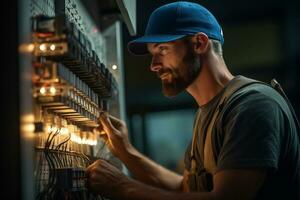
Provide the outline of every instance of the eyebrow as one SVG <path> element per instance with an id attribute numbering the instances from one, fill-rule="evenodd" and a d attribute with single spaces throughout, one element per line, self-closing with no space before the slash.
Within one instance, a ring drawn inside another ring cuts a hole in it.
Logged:
<path id="1" fill-rule="evenodd" d="M 152 49 L 156 48 L 160 43 L 150 43 L 153 44 L 153 48 Z M 149 43 L 147 46 L 147 50 L 151 53 L 150 49 L 149 45 L 150 47 Z"/>
<path id="2" fill-rule="evenodd" d="M 153 49 L 160 45 L 168 45 L 168 42 L 164 42 L 160 43 L 150 43 L 153 44 Z M 149 46 L 147 44 L 147 48 L 150 53 L 150 51 Z"/>

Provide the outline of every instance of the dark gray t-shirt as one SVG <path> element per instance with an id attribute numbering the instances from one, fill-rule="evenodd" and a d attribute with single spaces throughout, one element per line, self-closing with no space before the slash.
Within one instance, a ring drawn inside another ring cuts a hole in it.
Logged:
<path id="1" fill-rule="evenodd" d="M 300 199 L 300 151 L 299 136 L 291 113 L 284 99 L 272 88 L 261 84 L 253 84 L 237 91 L 222 109 L 220 114 L 216 121 L 212 135 L 213 147 L 217 165 L 217 171 L 229 169 L 264 168 L 268 169 L 268 174 L 262 187 L 256 199 Z M 212 99 L 209 103 L 199 108 L 200 115 L 199 130 L 206 131 L 210 119 L 225 89 Z M 200 157 L 200 142 L 202 133 L 200 133 L 197 142 L 195 154 L 197 165 L 201 166 L 202 164 Z M 190 151 L 191 145 L 186 152 L 185 161 L 186 169 L 190 170 Z M 237 76 L 226 85 L 232 84 L 242 76 Z"/>

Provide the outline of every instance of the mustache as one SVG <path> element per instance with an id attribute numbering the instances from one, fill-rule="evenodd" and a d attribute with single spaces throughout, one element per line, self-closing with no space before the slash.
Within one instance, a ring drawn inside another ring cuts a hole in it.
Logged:
<path id="1" fill-rule="evenodd" d="M 173 70 L 170 68 L 164 68 L 160 69 L 157 73 L 157 76 L 158 78 L 162 75 L 166 73 L 173 73 Z"/>

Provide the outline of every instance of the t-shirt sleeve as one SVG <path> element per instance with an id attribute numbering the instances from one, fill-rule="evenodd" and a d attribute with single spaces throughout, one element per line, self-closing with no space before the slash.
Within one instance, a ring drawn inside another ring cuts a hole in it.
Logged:
<path id="1" fill-rule="evenodd" d="M 268 168 L 273 170 L 277 168 L 280 154 L 280 136 L 283 130 L 283 114 L 278 103 L 261 93 L 254 92 L 232 100 L 228 107 L 229 112 L 224 113 L 222 122 L 223 124 L 223 144 L 220 150 L 217 163 L 217 170 L 228 169 L 257 168 Z"/>

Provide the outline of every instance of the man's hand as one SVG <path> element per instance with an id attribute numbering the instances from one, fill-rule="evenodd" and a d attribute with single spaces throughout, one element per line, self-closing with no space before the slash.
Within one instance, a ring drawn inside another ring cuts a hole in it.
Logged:
<path id="1" fill-rule="evenodd" d="M 102 127 L 105 132 L 102 136 L 106 141 L 109 149 L 114 155 L 120 158 L 126 154 L 132 147 L 131 143 L 129 141 L 128 135 L 128 131 L 125 123 L 122 121 L 118 119 L 111 116 L 108 116 L 104 113 L 100 113 L 100 122 Z"/>
<path id="2" fill-rule="evenodd" d="M 105 132 L 102 136 L 106 141 L 107 145 L 111 152 L 121 160 L 127 167 L 136 179 L 144 183 L 152 185 L 158 187 L 165 188 L 169 190 L 179 190 L 183 177 L 157 164 L 148 158 L 143 155 L 134 148 L 129 141 L 128 136 L 128 132 L 125 123 L 115 118 L 110 116 L 109 117 L 104 113 L 100 113 L 100 121 L 101 123 L 99 129 Z"/>
<path id="3" fill-rule="evenodd" d="M 114 194 L 118 192 L 118 189 L 122 188 L 121 186 L 126 183 L 130 181 L 131 180 L 115 167 L 104 160 L 97 160 L 87 168 L 86 173 L 88 179 L 87 182 L 87 186 L 89 190 L 95 193 L 103 195 L 106 197 L 112 198 Z"/>

